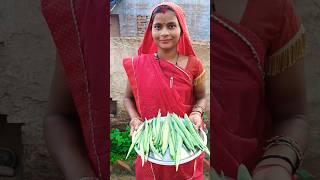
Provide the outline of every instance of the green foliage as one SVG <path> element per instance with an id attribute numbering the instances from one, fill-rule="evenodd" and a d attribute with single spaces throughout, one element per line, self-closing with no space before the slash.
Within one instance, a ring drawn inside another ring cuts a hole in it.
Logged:
<path id="1" fill-rule="evenodd" d="M 252 180 L 252 179 L 248 170 L 242 163 L 238 168 L 237 175 L 237 180 Z M 211 167 L 209 174 L 210 172 L 210 180 L 227 180 L 222 171 L 220 175 L 216 174 L 218 173 L 212 168 Z"/>
<path id="2" fill-rule="evenodd" d="M 203 119 L 205 122 L 209 122 L 208 121 L 207 113 L 205 111 L 203 114 Z"/>
<path id="3" fill-rule="evenodd" d="M 240 180 L 250 180 L 252 179 L 250 174 L 247 168 L 242 164 L 238 167 L 237 179 Z"/>
<path id="4" fill-rule="evenodd" d="M 127 153 L 131 144 L 130 129 L 128 125 L 123 132 L 116 128 L 111 129 L 110 134 L 110 163 L 113 164 L 118 160 L 125 160 L 126 153 Z M 129 159 L 134 159 L 136 156 L 136 152 L 134 151 L 132 151 L 129 156 Z"/>
<path id="5" fill-rule="evenodd" d="M 300 170 L 298 170 L 296 174 L 297 174 L 298 178 L 298 180 L 315 180 L 315 177 L 306 170 L 302 169 Z"/>
<path id="6" fill-rule="evenodd" d="M 217 173 L 214 169 L 215 168 L 210 168 L 210 173 L 209 171 L 210 179 L 211 180 L 222 180 L 222 179 Z"/>

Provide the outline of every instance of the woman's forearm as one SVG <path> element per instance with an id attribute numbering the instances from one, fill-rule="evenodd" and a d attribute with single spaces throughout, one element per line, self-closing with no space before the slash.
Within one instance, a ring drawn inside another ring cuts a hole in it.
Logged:
<path id="1" fill-rule="evenodd" d="M 307 123 L 305 115 L 296 115 L 286 120 L 278 121 L 274 125 L 273 129 L 274 129 L 272 136 L 285 136 L 293 139 L 297 142 L 298 146 L 302 153 L 307 149 L 309 134 L 309 124 Z M 295 152 L 289 147 L 285 145 L 278 145 L 272 147 L 266 151 L 264 155 L 274 155 L 274 154 L 286 156 L 287 157 L 294 163 L 298 160 Z M 275 161 L 274 158 L 273 160 L 269 160 L 270 162 Z M 286 165 L 290 168 L 291 168 L 288 164 Z"/>
<path id="2" fill-rule="evenodd" d="M 198 85 L 194 87 L 194 91 L 195 103 L 193 107 L 195 108 L 196 107 L 201 107 L 202 111 L 204 112 L 206 108 L 206 90 L 205 81 L 203 81 L 198 84 Z"/>
<path id="3" fill-rule="evenodd" d="M 306 99 L 306 93 L 304 73 L 304 62 L 302 59 L 278 75 L 267 78 L 266 83 L 266 95 L 272 118 L 273 125 L 271 137 L 280 136 L 284 137 L 273 138 L 274 140 L 270 142 L 267 150 L 264 154 L 274 154 L 278 156 L 286 156 L 293 165 L 290 165 L 290 162 L 286 163 L 293 167 L 289 168 L 297 168 L 296 163 L 300 158 L 307 147 L 309 134 L 309 125 L 306 116 L 307 112 Z M 272 158 L 265 161 L 275 161 L 277 158 Z M 278 161 L 288 161 L 284 158 L 279 158 Z M 298 155 L 299 159 L 297 159 Z"/>
<path id="4" fill-rule="evenodd" d="M 296 116 L 289 118 L 286 120 L 278 121 L 278 122 L 274 124 L 273 129 L 274 129 L 273 136 L 285 136 L 289 137 L 293 139 L 298 143 L 299 148 L 303 153 L 306 149 L 308 144 L 309 130 L 309 125 L 306 120 L 304 115 L 296 115 Z M 279 150 L 283 149 L 285 148 L 279 148 Z"/>
<path id="5" fill-rule="evenodd" d="M 205 109 L 203 109 L 204 111 L 206 108 L 206 98 L 204 97 L 200 97 L 202 98 L 197 99 L 195 103 L 195 106 L 199 106 Z"/>
<path id="6" fill-rule="evenodd" d="M 82 177 L 94 177 L 96 176 L 90 164 L 80 130 L 79 123 L 60 115 L 50 115 L 45 118 L 44 123 L 44 132 L 47 145 L 49 151 L 53 158 L 57 163 L 64 175 L 67 180 L 76 180 Z"/>
<path id="7" fill-rule="evenodd" d="M 307 149 L 309 134 L 310 127 L 308 121 L 307 123 L 306 116 L 304 115 L 296 115 L 286 120 L 280 121 L 274 125 L 274 135 L 282 135 L 290 137 L 294 139 L 298 144 L 301 151 L 303 152 Z"/>
<path id="8" fill-rule="evenodd" d="M 124 101 L 124 105 L 131 119 L 134 118 L 140 118 L 140 116 L 137 109 L 134 99 L 129 97 L 125 97 L 123 101 Z"/>

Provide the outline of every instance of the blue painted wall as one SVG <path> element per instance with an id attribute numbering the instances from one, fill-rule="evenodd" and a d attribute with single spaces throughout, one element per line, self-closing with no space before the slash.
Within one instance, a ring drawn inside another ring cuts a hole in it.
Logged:
<path id="1" fill-rule="evenodd" d="M 141 31 L 140 34 L 137 30 L 138 28 L 137 21 L 137 16 L 147 16 L 148 20 L 151 13 L 152 8 L 164 0 L 148 0 L 150 1 L 142 0 L 121 0 L 119 4 L 111 11 L 111 14 L 119 14 L 120 35 L 124 37 L 141 36 Z M 188 27 L 191 38 L 193 40 L 209 41 L 210 37 L 210 1 L 206 0 L 173 0 L 171 1 L 181 6 L 185 13 Z"/>

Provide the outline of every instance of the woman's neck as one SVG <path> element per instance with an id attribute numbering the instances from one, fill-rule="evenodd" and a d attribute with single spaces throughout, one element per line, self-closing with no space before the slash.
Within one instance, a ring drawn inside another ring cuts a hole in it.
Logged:
<path id="1" fill-rule="evenodd" d="M 161 59 L 164 59 L 169 61 L 171 62 L 175 62 L 178 55 L 177 51 L 176 50 L 176 49 L 167 51 L 159 50 L 158 49 L 157 55 L 158 53 L 158 57 Z"/>

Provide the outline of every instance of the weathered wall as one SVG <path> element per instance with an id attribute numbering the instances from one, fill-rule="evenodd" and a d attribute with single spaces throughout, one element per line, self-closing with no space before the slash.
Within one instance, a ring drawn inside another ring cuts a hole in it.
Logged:
<path id="1" fill-rule="evenodd" d="M 40 4 L 39 0 L 0 0 L 0 41 L 5 41 L 5 47 L 0 46 L 0 112 L 8 114 L 9 122 L 20 122 L 25 123 L 23 129 L 24 159 L 24 180 L 57 180 L 62 179 L 61 175 L 49 157 L 43 141 L 42 128 L 42 120 L 47 104 L 47 97 L 54 65 L 55 51 L 51 38 L 46 25 L 40 12 Z M 319 121 L 320 113 L 320 71 L 320 0 L 296 0 L 298 13 L 301 15 L 308 34 L 308 42 L 306 60 L 306 75 L 308 96 L 309 118 L 312 124 L 311 129 L 311 136 L 310 146 L 304 161 L 304 167 L 309 170 L 319 178 L 320 174 L 319 168 L 320 164 L 320 123 Z M 134 54 L 134 50 L 130 50 L 130 53 Z"/>
<path id="2" fill-rule="evenodd" d="M 305 60 L 306 80 L 307 89 L 308 107 L 308 117 L 310 121 L 311 125 L 311 132 L 310 130 L 311 137 L 308 151 L 304 160 L 303 167 L 311 171 L 317 178 L 315 179 L 320 179 L 320 169 L 319 171 L 320 163 L 320 123 L 319 119 L 320 115 L 320 61 L 320 10 L 320 0 L 312 0 L 308 1 L 300 0 L 295 0 L 297 12 L 300 15 L 307 32 L 307 48 Z"/>
<path id="3" fill-rule="evenodd" d="M 7 114 L 9 123 L 17 122 L 26 124 L 22 128 L 22 138 L 24 149 L 24 179 L 29 180 L 41 180 L 45 179 L 57 180 L 61 177 L 56 167 L 51 160 L 44 144 L 42 126 L 42 121 L 47 105 L 47 100 L 50 83 L 54 65 L 55 50 L 49 33 L 41 13 L 40 12 L 40 2 L 37 0 L 0 0 L 0 25 L 2 41 L 4 41 L 4 46 L 0 47 L 0 113 Z"/>
<path id="4" fill-rule="evenodd" d="M 155 0 L 151 1 L 139 0 L 123 0 L 110 12 L 113 14 L 119 14 L 120 28 L 120 35 L 126 37 L 134 37 L 138 35 L 143 35 L 143 31 L 144 31 L 152 9 L 154 6 L 163 1 L 164 0 Z M 189 32 L 192 39 L 197 40 L 205 41 L 205 40 L 209 41 L 210 29 L 209 27 L 210 23 L 209 15 L 210 13 L 210 1 L 206 0 L 173 0 L 170 2 L 174 2 L 181 6 L 185 14 Z"/>
<path id="5" fill-rule="evenodd" d="M 122 66 L 122 59 L 126 57 L 132 57 L 135 55 L 138 48 L 140 44 L 141 38 L 120 38 L 112 37 L 110 41 L 110 72 L 110 95 L 112 99 L 117 101 L 118 113 L 116 118 L 112 118 L 112 125 L 116 125 L 124 122 L 128 123 L 128 116 L 124 109 L 122 99 L 123 101 L 124 91 L 126 86 L 127 78 L 126 74 Z M 209 42 L 194 42 L 193 45 L 195 51 L 198 56 L 202 61 L 205 67 L 207 73 L 206 84 L 206 89 L 208 106 L 209 108 L 210 94 L 210 61 Z"/>
<path id="6" fill-rule="evenodd" d="M 14 26 L 14 24 L 12 20 L 14 19 L 13 16 L 13 12 L 11 11 L 14 7 L 14 1 L 4 0 L 0 2 L 0 38 L 0 42 L 2 42 L 6 40 L 14 30 L 13 24 Z"/>

